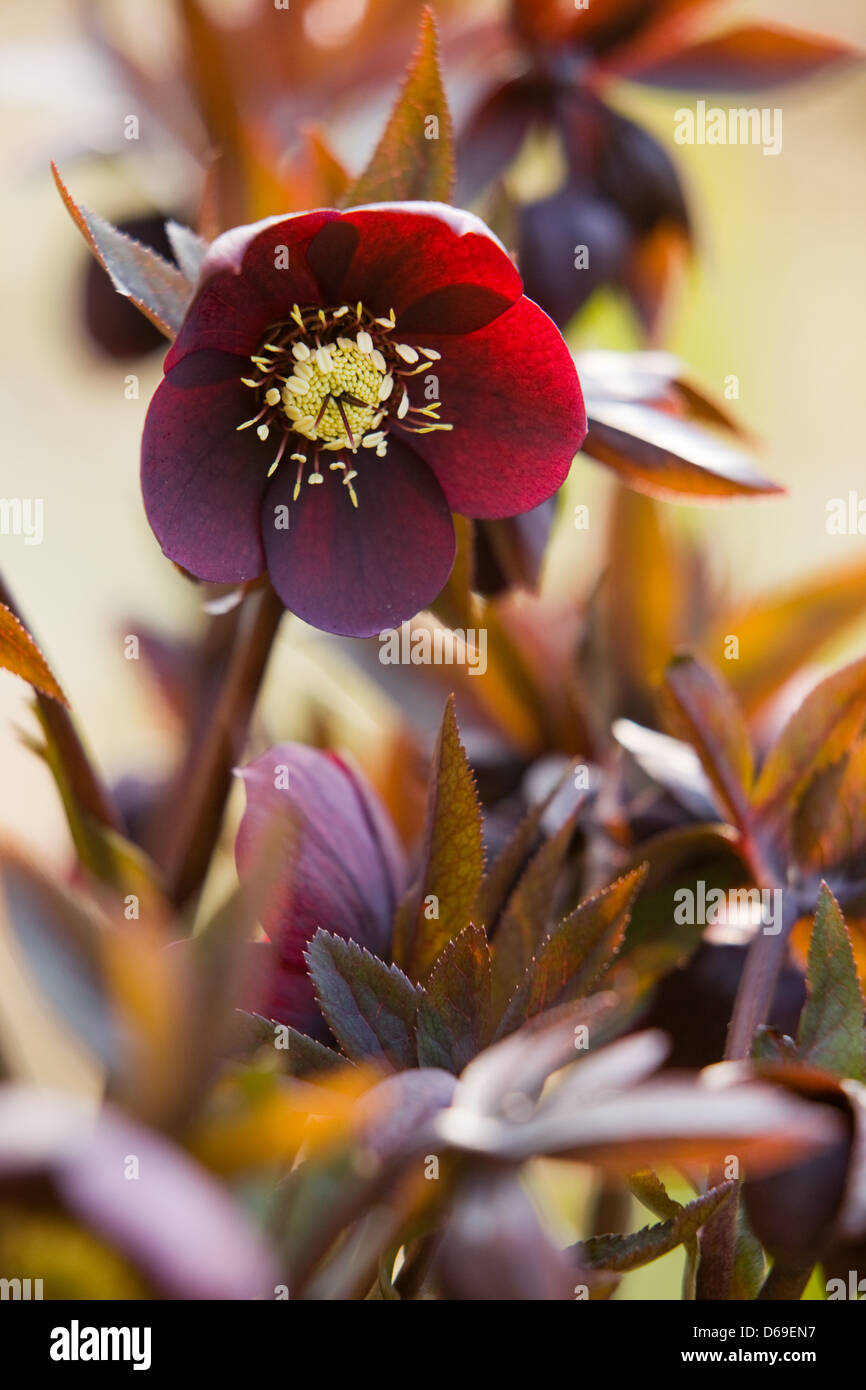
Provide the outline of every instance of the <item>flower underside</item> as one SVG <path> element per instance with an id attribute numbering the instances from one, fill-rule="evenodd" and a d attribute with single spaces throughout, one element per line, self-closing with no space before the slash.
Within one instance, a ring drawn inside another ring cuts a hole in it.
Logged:
<path id="1" fill-rule="evenodd" d="M 376 317 L 359 302 L 352 310 L 347 304 L 333 309 L 294 305 L 290 317 L 271 326 L 251 360 L 259 376 L 241 378 L 243 384 L 255 391 L 258 410 L 237 429 L 254 427 L 263 443 L 274 433 L 281 435 L 276 455 L 267 470 L 270 477 L 287 454 L 298 465 L 293 496 L 298 499 L 303 481 L 313 485 L 324 483 L 324 460 L 329 471 L 339 473 L 354 506 L 359 505 L 354 480 L 359 476 L 355 463 L 361 450 L 369 451 L 369 460 L 386 456 L 389 426 L 395 420 L 405 430 L 420 433 L 453 428 L 438 419 L 439 400 L 412 406 L 407 382 L 441 357 L 436 350 L 395 342 L 396 316 Z"/>

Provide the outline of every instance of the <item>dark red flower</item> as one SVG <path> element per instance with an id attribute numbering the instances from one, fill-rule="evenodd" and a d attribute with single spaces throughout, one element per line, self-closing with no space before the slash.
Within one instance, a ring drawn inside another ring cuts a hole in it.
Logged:
<path id="1" fill-rule="evenodd" d="M 365 637 L 412 616 L 436 597 L 448 577 L 456 550 L 451 511 L 477 518 L 502 518 L 526 512 L 555 493 L 587 431 L 582 396 L 572 360 L 554 324 L 524 294 L 521 279 L 501 245 L 475 216 L 438 204 L 413 203 L 315 211 L 235 229 L 214 241 L 203 264 L 198 290 L 166 362 L 166 376 L 150 405 L 143 438 L 142 482 L 146 513 L 166 555 L 200 579 L 218 582 L 250 581 L 266 569 L 283 603 L 307 622 L 336 633 Z"/>
<path id="2" fill-rule="evenodd" d="M 300 842 L 264 915 L 263 924 L 272 945 L 274 960 L 264 974 L 266 997 L 260 1010 L 311 1035 L 322 1035 L 324 1028 L 303 954 L 317 928 L 357 942 L 376 955 L 387 958 L 390 952 L 394 913 L 406 884 L 406 858 L 382 803 L 361 774 L 335 754 L 292 744 L 275 746 L 242 770 L 248 802 L 236 843 L 237 866 L 242 880 L 251 866 L 262 835 L 266 835 L 275 807 L 290 805 L 300 826 Z"/>
<path id="3" fill-rule="evenodd" d="M 601 283 L 624 290 L 646 330 L 655 331 L 668 283 L 693 239 L 690 218 L 675 165 L 655 138 L 606 104 L 609 86 L 623 79 L 656 87 L 698 92 L 751 92 L 807 78 L 851 61 L 856 51 L 842 42 L 759 23 L 713 32 L 715 0 L 598 0 L 579 6 L 559 0 L 511 0 L 510 14 L 519 68 L 485 94 L 460 137 L 457 198 L 467 203 L 495 182 L 517 154 L 530 128 L 553 130 L 566 157 L 567 179 L 553 195 L 516 209 L 521 264 L 527 291 L 561 325 L 565 325 Z M 574 274 L 577 247 L 587 247 L 588 261 Z"/>

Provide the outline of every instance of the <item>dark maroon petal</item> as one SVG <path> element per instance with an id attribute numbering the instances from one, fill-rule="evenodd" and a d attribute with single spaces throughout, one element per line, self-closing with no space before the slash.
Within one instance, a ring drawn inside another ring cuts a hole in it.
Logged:
<path id="1" fill-rule="evenodd" d="M 269 750 L 242 771 L 248 800 L 236 843 L 237 866 L 242 876 L 252 863 L 259 840 L 267 832 L 276 806 L 290 804 L 302 832 L 297 852 L 286 866 L 262 920 L 279 961 L 270 984 L 269 1005 L 272 1016 L 309 1032 L 319 1017 L 303 958 L 304 949 L 317 928 L 357 941 L 379 956 L 389 955 L 394 912 L 405 885 L 406 861 L 395 831 L 378 799 L 361 774 L 338 756 L 299 745 L 283 744 Z"/>
<path id="2" fill-rule="evenodd" d="M 538 303 L 563 328 L 600 285 L 619 283 L 632 243 L 632 233 L 622 212 L 615 206 L 594 193 L 567 186 L 546 199 L 524 205 L 520 213 L 520 261 L 523 271 L 527 295 Z M 586 266 L 575 267 L 577 247 L 586 247 Z"/>
<path id="3" fill-rule="evenodd" d="M 553 102 L 551 84 L 536 77 L 522 76 L 506 82 L 486 97 L 473 113 L 459 140 L 457 198 L 460 203 L 470 202 L 508 166 L 517 153 L 533 120 L 548 119 Z"/>
<path id="4" fill-rule="evenodd" d="M 371 636 L 416 615 L 438 595 L 447 579 L 454 561 L 456 542 L 448 505 L 434 476 L 417 455 L 392 436 L 385 458 L 365 449 L 350 458 L 359 472 L 354 482 L 359 504 L 355 509 L 337 473 L 327 472 L 323 484 L 312 486 L 305 483 L 297 503 L 293 501 L 294 469 L 282 463 L 266 494 L 262 518 L 262 531 L 268 570 L 278 595 L 293 613 L 322 630 L 353 637 Z M 282 529 L 276 524 L 288 506 L 289 529 Z M 323 466 L 334 456 L 324 453 Z"/>
<path id="5" fill-rule="evenodd" d="M 165 362 L 168 371 L 190 352 L 213 349 L 249 357 L 260 344 L 265 331 L 278 320 L 288 316 L 294 303 L 305 304 L 320 302 L 319 285 L 306 259 L 310 242 L 326 223 L 340 216 L 333 210 L 321 210 L 286 218 L 270 219 L 228 232 L 213 243 L 203 263 L 199 289 Z M 285 247 L 285 258 L 278 250 Z"/>
<path id="6" fill-rule="evenodd" d="M 358 300 L 383 317 L 393 308 L 398 317 L 398 333 L 469 332 L 483 326 L 507 309 L 522 293 L 522 280 L 501 244 L 477 216 L 442 204 L 420 202 L 407 204 L 384 204 L 351 210 L 342 215 L 338 231 L 328 228 L 320 235 L 328 247 L 330 261 L 348 266 L 327 288 L 330 297 L 353 304 Z M 316 260 L 316 242 L 311 246 L 310 255 Z"/>
<path id="7" fill-rule="evenodd" d="M 238 582 L 254 578 L 265 568 L 260 529 L 260 507 L 272 454 L 252 428 L 239 432 L 237 428 L 253 411 L 253 393 L 241 384 L 239 359 L 227 353 L 203 352 L 186 357 L 161 383 L 148 408 L 142 443 L 141 480 L 146 514 L 165 555 L 200 579 L 216 582 Z"/>
<path id="8" fill-rule="evenodd" d="M 440 419 L 453 424 L 453 430 L 411 435 L 412 446 L 424 457 L 440 482 L 451 510 L 476 518 L 499 518 L 529 512 L 560 487 L 586 434 L 586 418 L 581 389 L 571 355 L 554 323 L 531 301 L 524 297 L 487 327 L 471 335 L 427 337 L 424 344 L 440 351 L 443 359 L 431 364 L 431 372 L 439 378 Z"/>

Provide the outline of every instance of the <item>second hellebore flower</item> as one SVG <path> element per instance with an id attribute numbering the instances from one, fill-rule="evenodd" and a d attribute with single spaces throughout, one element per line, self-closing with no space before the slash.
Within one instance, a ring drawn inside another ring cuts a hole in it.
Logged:
<path id="1" fill-rule="evenodd" d="M 229 583 L 251 580 L 267 570 L 280 599 L 297 615 L 325 631 L 366 637 L 412 616 L 436 597 L 448 577 L 456 551 L 451 511 L 475 518 L 501 518 L 527 512 L 559 488 L 586 433 L 583 401 L 572 359 L 555 325 L 523 292 L 521 278 L 501 245 L 478 218 L 443 205 L 416 203 L 315 211 L 238 228 L 216 239 L 205 257 L 195 297 L 166 361 L 166 376 L 149 407 L 143 438 L 142 485 L 147 515 L 166 555 L 201 580 Z"/>
<path id="2" fill-rule="evenodd" d="M 390 954 L 394 914 L 406 885 L 407 871 L 405 856 L 388 813 L 362 774 L 338 755 L 297 744 L 282 744 L 266 752 L 242 770 L 248 803 L 235 842 L 237 863 L 242 882 L 253 862 L 257 846 L 277 807 L 291 807 L 301 831 L 299 852 L 285 867 L 261 921 L 272 946 L 272 961 L 264 974 L 261 1010 L 272 1018 L 315 1036 L 326 1032 L 303 954 L 318 928 L 354 941 L 382 958 Z"/>

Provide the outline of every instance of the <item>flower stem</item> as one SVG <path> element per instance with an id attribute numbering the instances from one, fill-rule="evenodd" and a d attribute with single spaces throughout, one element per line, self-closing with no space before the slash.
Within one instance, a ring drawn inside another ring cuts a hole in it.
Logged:
<path id="1" fill-rule="evenodd" d="M 801 1262 L 792 1260 L 789 1264 L 784 1260 L 776 1259 L 757 1296 L 760 1301 L 799 1301 L 809 1282 L 814 1266 L 814 1261 Z"/>
<path id="2" fill-rule="evenodd" d="M 751 1053 L 755 1033 L 768 1017 L 791 930 L 799 914 L 799 904 L 793 889 L 784 889 L 784 873 L 776 864 L 772 855 L 765 855 L 758 839 L 746 829 L 741 842 L 741 852 L 759 888 L 783 888 L 782 921 L 777 934 L 770 934 L 759 928 L 749 948 L 737 992 L 726 1039 L 725 1060 L 746 1061 Z M 736 1250 L 739 1191 L 704 1225 L 699 1237 L 700 1253 L 696 1295 L 698 1299 L 725 1300 L 731 1297 Z"/>
<path id="3" fill-rule="evenodd" d="M 217 691 L 209 705 L 203 727 L 191 728 L 187 751 L 172 781 L 165 803 L 170 810 L 162 821 L 155 855 L 163 873 L 166 895 L 177 908 L 184 904 L 199 890 L 205 878 L 219 834 L 234 767 L 242 753 L 260 686 L 284 609 L 269 583 L 245 597 Z"/>

